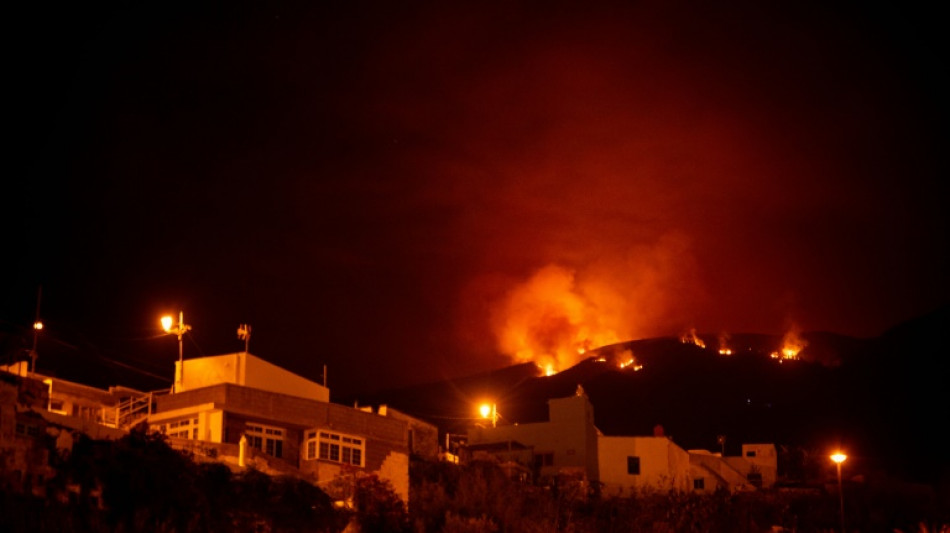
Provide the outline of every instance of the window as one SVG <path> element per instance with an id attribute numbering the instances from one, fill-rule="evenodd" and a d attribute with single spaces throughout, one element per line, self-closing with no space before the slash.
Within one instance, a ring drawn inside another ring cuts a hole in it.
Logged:
<path id="1" fill-rule="evenodd" d="M 245 429 L 248 445 L 274 457 L 281 458 L 283 453 L 284 429 L 257 424 L 247 424 Z"/>
<path id="2" fill-rule="evenodd" d="M 553 460 L 554 456 L 553 452 L 548 452 L 544 453 L 539 453 L 534 456 L 535 467 L 537 468 L 553 466 L 554 461 Z"/>
<path id="3" fill-rule="evenodd" d="M 756 451 L 752 450 L 748 450 L 746 453 L 746 457 L 756 457 Z"/>
<path id="4" fill-rule="evenodd" d="M 747 479 L 752 485 L 756 487 L 761 488 L 763 483 L 762 476 L 760 472 L 752 471 L 747 474 Z"/>
<path id="5" fill-rule="evenodd" d="M 25 435 L 31 437 L 39 437 L 42 433 L 41 427 L 17 422 L 15 428 L 16 433 L 21 435 Z"/>
<path id="6" fill-rule="evenodd" d="M 365 440 L 358 437 L 327 431 L 320 431 L 307 433 L 306 452 L 306 458 L 310 460 L 319 459 L 357 466 L 364 466 L 365 446 Z"/>
<path id="7" fill-rule="evenodd" d="M 704 478 L 697 478 L 693 480 L 693 486 L 694 490 L 703 490 L 705 489 Z"/>
<path id="8" fill-rule="evenodd" d="M 184 419 L 157 426 L 158 429 L 170 437 L 198 440 L 198 419 L 191 420 L 189 419 Z"/>
<path id="9" fill-rule="evenodd" d="M 627 456 L 627 470 L 628 474 L 635 475 L 640 475 L 640 458 L 636 456 Z"/>

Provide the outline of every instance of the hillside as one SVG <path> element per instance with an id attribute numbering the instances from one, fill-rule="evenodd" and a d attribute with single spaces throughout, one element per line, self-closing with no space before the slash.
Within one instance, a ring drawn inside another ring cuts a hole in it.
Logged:
<path id="1" fill-rule="evenodd" d="M 857 339 L 825 332 L 801 334 L 807 345 L 796 360 L 778 360 L 769 356 L 783 342 L 780 336 L 749 334 L 731 335 L 729 343 L 734 355 L 719 355 L 715 336 L 702 335 L 706 348 L 674 338 L 641 339 L 600 348 L 576 366 L 549 377 L 540 376 L 532 364 L 517 365 L 482 375 L 399 389 L 352 399 L 364 404 L 386 403 L 437 424 L 443 432 L 462 433 L 477 420 L 476 404 L 491 399 L 495 401 L 503 423 L 523 423 L 547 419 L 547 399 L 572 395 L 580 384 L 593 403 L 597 427 L 606 435 L 649 435 L 658 423 L 680 447 L 719 450 L 718 435 L 726 435 L 726 454 L 737 454 L 742 442 L 773 442 L 785 448 L 800 447 L 822 453 L 839 445 L 850 451 L 855 466 L 910 480 L 932 483 L 950 481 L 948 462 L 941 450 L 946 414 L 950 410 L 942 361 L 950 355 L 942 337 L 950 330 L 947 308 L 896 327 L 877 338 Z M 618 363 L 633 354 L 637 363 L 621 370 Z"/>

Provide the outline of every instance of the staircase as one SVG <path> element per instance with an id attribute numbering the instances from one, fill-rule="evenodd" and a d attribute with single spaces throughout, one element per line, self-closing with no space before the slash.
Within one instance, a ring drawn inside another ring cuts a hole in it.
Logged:
<path id="1" fill-rule="evenodd" d="M 163 389 L 129 397 L 121 402 L 114 408 L 114 412 L 110 409 L 103 410 L 106 425 L 127 430 L 147 419 L 151 413 L 154 402 L 154 396 L 167 394 L 171 391 Z"/>

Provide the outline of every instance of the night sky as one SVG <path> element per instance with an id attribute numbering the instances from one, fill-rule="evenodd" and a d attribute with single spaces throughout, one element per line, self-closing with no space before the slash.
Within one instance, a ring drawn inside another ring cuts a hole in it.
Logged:
<path id="1" fill-rule="evenodd" d="M 241 351 L 237 325 L 251 324 L 250 352 L 318 381 L 326 364 L 331 391 L 381 389 L 497 368 L 534 353 L 688 331 L 782 333 L 792 328 L 867 337 L 950 302 L 947 165 L 948 71 L 936 13 L 888 3 L 764 2 L 385 2 L 107 3 L 21 6 L 7 15 L 7 172 L 2 194 L 5 271 L 0 326 L 29 337 L 40 286 L 44 332 L 39 371 L 55 350 L 81 361 L 90 354 L 171 378 L 177 351 L 175 338 L 161 335 L 158 317 L 181 310 L 192 329 L 184 357 Z"/>

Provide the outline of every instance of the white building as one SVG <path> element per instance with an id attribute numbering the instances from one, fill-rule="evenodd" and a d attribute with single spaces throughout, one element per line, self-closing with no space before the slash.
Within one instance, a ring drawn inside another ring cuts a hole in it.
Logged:
<path id="1" fill-rule="evenodd" d="M 116 438 L 139 424 L 147 424 L 152 431 L 164 433 L 172 447 L 193 452 L 196 459 L 219 461 L 237 468 L 253 467 L 269 474 L 295 475 L 326 489 L 368 473 L 390 482 L 396 494 L 409 503 L 409 455 L 433 456 L 437 455 L 437 427 L 385 406 L 358 408 L 329 403 L 330 389 L 249 354 L 245 352 L 191 359 L 175 366 L 180 385 L 173 391 L 142 392 L 122 387 L 111 387 L 108 391 L 29 372 L 24 365 L 2 369 L 38 386 L 43 393 L 41 413 L 46 420 L 84 432 L 93 438 Z"/>
<path id="2" fill-rule="evenodd" d="M 531 450 L 527 456 L 522 451 L 518 457 L 532 456 L 532 464 L 522 465 L 541 477 L 553 476 L 560 473 L 581 474 L 589 481 L 596 482 L 599 476 L 597 447 L 599 431 L 595 428 L 593 407 L 581 389 L 572 397 L 552 399 L 548 401 L 549 421 L 545 422 L 472 428 L 468 433 L 467 445 L 472 449 L 487 449 L 496 444 L 498 449 L 511 449 L 505 444 L 511 443 L 521 450 L 526 447 Z"/>
<path id="3" fill-rule="evenodd" d="M 155 397 L 147 421 L 152 430 L 168 435 L 173 446 L 241 466 L 251 465 L 266 472 L 298 475 L 325 488 L 343 474 L 350 477 L 370 473 L 390 482 L 396 493 L 407 503 L 409 495 L 410 422 L 405 415 L 385 417 L 386 409 L 382 406 L 378 412 L 329 403 L 329 389 L 245 352 L 184 360 L 180 391 Z M 418 428 L 425 422 L 413 420 L 412 425 Z"/>
<path id="4" fill-rule="evenodd" d="M 741 456 L 723 456 L 719 453 L 713 453 L 706 450 L 689 450 L 690 464 L 690 473 L 694 491 L 706 493 L 721 490 L 735 491 L 744 490 L 754 490 L 760 488 L 771 488 L 775 484 L 777 477 L 777 452 L 774 444 L 743 444 Z"/>
<path id="5" fill-rule="evenodd" d="M 604 496 L 624 496 L 649 492 L 665 492 L 674 491 L 685 492 L 691 490 L 690 467 L 690 455 L 666 436 L 599 436 L 598 442 L 599 477 Z"/>
<path id="6" fill-rule="evenodd" d="M 772 486 L 775 482 L 777 461 L 774 444 L 743 444 L 743 457 L 722 457 L 704 450 L 686 451 L 657 429 L 653 436 L 605 436 L 595 427 L 593 407 L 579 386 L 575 396 L 549 400 L 549 422 L 478 427 L 469 429 L 465 460 L 493 457 L 508 471 L 520 475 L 530 471 L 536 477 L 548 477 L 563 473 L 582 474 L 587 481 L 600 485 L 603 494 L 609 496 L 625 496 L 648 492 L 710 492 L 723 488 L 730 491 Z"/>

